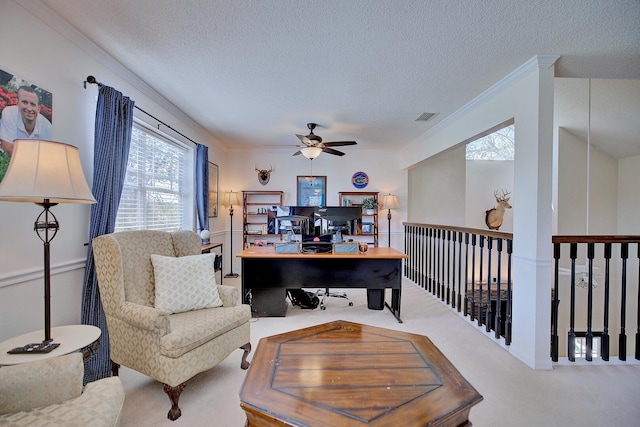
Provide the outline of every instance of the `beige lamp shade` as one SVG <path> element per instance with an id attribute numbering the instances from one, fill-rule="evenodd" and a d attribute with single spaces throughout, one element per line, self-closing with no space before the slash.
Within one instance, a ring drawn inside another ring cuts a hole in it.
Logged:
<path id="1" fill-rule="evenodd" d="M 223 205 L 228 206 L 239 205 L 240 203 L 239 192 L 230 191 L 229 192 L 225 192 L 223 195 L 222 202 Z"/>
<path id="2" fill-rule="evenodd" d="M 308 158 L 309 159 L 314 159 L 318 157 L 322 152 L 322 148 L 318 147 L 307 147 L 300 150 L 304 157 Z"/>
<path id="3" fill-rule="evenodd" d="M 383 196 L 382 205 L 383 209 L 398 209 L 399 207 L 398 199 L 396 195 L 389 194 Z"/>
<path id="4" fill-rule="evenodd" d="M 4 201 L 42 203 L 46 199 L 51 203 L 71 203 L 90 204 L 96 202 L 86 181 L 83 171 L 77 147 L 65 143 L 43 140 L 19 139 L 13 141 L 13 149 L 11 159 L 6 173 L 0 184 L 0 200 Z"/>

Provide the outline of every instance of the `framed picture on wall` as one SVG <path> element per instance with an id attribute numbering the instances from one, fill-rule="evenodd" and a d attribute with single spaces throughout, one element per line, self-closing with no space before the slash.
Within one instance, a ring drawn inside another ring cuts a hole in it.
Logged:
<path id="1" fill-rule="evenodd" d="M 6 172 L 12 152 L 14 139 L 37 139 L 52 140 L 52 93 L 31 83 L 20 77 L 0 69 L 0 180 L 1 182 Z M 25 129 L 32 128 L 31 133 L 27 134 Z"/>
<path id="2" fill-rule="evenodd" d="M 219 166 L 209 161 L 209 198 L 209 202 L 208 209 L 209 217 L 218 217 L 218 190 L 219 170 Z"/>
<path id="3" fill-rule="evenodd" d="M 297 176 L 297 206 L 326 206 L 326 176 Z"/>

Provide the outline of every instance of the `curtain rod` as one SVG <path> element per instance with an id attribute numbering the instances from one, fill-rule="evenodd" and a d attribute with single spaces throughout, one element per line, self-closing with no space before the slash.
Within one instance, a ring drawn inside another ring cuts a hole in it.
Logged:
<path id="1" fill-rule="evenodd" d="M 150 117 L 155 120 L 169 129 L 185 138 L 194 144 L 198 145 L 198 143 L 192 139 L 175 129 L 171 126 L 165 123 L 151 114 L 142 109 L 134 104 L 134 108 L 135 108 Z M 104 85 L 96 80 L 95 76 L 89 75 L 84 82 L 84 89 L 86 89 L 86 83 L 92 84 L 96 84 L 100 87 Z M 158 127 L 159 130 L 159 124 Z"/>

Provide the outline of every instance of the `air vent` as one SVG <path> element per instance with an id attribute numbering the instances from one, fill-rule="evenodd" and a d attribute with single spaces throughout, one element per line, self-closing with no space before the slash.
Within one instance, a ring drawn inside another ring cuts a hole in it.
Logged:
<path id="1" fill-rule="evenodd" d="M 422 113 L 415 121 L 425 121 L 425 122 L 431 119 L 437 115 L 439 113 L 430 113 L 424 112 L 426 113 Z"/>

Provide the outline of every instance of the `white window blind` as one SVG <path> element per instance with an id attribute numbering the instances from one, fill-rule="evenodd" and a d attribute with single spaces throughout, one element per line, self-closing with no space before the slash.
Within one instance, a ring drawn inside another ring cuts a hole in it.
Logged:
<path id="1" fill-rule="evenodd" d="M 115 231 L 138 230 L 160 230 L 171 231 L 193 228 L 194 192 L 194 150 L 148 130 L 138 124 L 134 124 L 126 175 L 117 215 Z"/>

